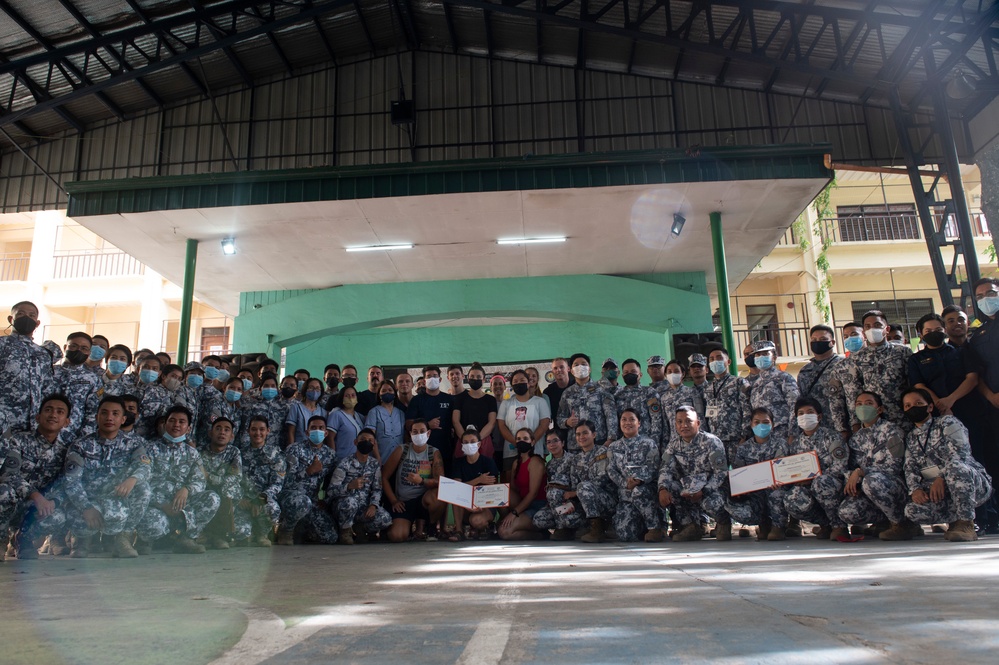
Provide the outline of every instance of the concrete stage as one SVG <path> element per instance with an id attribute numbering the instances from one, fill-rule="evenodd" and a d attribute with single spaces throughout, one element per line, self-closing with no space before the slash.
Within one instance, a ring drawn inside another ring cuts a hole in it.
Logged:
<path id="1" fill-rule="evenodd" d="M 160 553 L 134 560 L 52 558 L 0 564 L 4 619 L 0 624 L 0 663 L 240 663 L 603 663 L 995 663 L 999 646 L 999 537 L 955 545 L 934 534 L 915 542 L 891 544 L 868 540 L 854 544 L 816 541 L 812 536 L 776 544 L 736 538 L 732 543 L 602 544 L 411 543 L 231 550 L 194 556 Z"/>

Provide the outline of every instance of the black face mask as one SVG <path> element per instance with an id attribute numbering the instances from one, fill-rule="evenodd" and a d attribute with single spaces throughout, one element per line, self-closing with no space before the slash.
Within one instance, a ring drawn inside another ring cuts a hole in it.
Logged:
<path id="1" fill-rule="evenodd" d="M 348 377 L 342 377 L 342 383 L 345 388 L 353 387 L 356 386 L 357 380 L 355 377 Z"/>
<path id="2" fill-rule="evenodd" d="M 284 398 L 289 399 L 293 397 L 297 392 L 296 388 L 289 387 L 281 388 L 281 394 Z"/>
<path id="3" fill-rule="evenodd" d="M 527 394 L 529 387 L 528 383 L 519 383 L 513 385 L 513 390 L 515 394 L 522 396 Z"/>
<path id="4" fill-rule="evenodd" d="M 633 386 L 639 384 L 639 375 L 636 373 L 626 373 L 623 378 L 626 385 Z"/>
<path id="5" fill-rule="evenodd" d="M 356 447 L 357 451 L 364 455 L 370 454 L 373 450 L 374 445 L 372 441 L 366 439 L 356 442 Z"/>
<path id="6" fill-rule="evenodd" d="M 914 406 L 904 412 L 905 417 L 912 423 L 919 423 L 926 419 L 928 415 L 929 406 Z"/>
<path id="7" fill-rule="evenodd" d="M 425 395 L 426 393 L 426 388 L 423 386 L 421 386 L 417 388 L 417 394 L 420 395 Z"/>
<path id="8" fill-rule="evenodd" d="M 829 351 L 832 347 L 832 342 L 822 340 L 824 341 L 814 341 L 810 342 L 810 348 L 813 354 L 817 355 L 821 355 Z"/>
<path id="9" fill-rule="evenodd" d="M 473 391 L 479 390 L 483 385 L 483 380 L 479 379 L 469 379 L 468 384 L 469 388 Z"/>
<path id="10" fill-rule="evenodd" d="M 70 364 L 75 365 L 79 365 L 86 361 L 88 357 L 88 354 L 78 350 L 66 352 L 65 357 Z"/>
<path id="11" fill-rule="evenodd" d="M 38 322 L 26 316 L 13 319 L 12 325 L 13 329 L 19 334 L 26 336 L 31 335 L 38 326 Z"/>
<path id="12" fill-rule="evenodd" d="M 123 427 L 127 428 L 133 426 L 136 421 L 136 414 L 126 411 L 125 416 Z"/>
<path id="13" fill-rule="evenodd" d="M 534 449 L 534 444 L 530 442 L 522 441 L 518 441 L 516 444 L 517 449 L 520 454 L 526 454 L 530 452 Z"/>
<path id="14" fill-rule="evenodd" d="M 946 338 L 945 332 L 941 331 L 933 331 L 923 335 L 923 341 L 926 345 L 936 347 L 943 345 Z"/>
<path id="15" fill-rule="evenodd" d="M 753 356 L 747 356 L 745 359 L 746 365 L 751 369 L 755 368 L 756 367 L 755 362 L 755 357 Z"/>

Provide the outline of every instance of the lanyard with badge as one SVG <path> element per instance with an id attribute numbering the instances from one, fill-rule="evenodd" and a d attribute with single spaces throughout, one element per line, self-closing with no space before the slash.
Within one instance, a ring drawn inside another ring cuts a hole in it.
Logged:
<path id="1" fill-rule="evenodd" d="M 717 403 L 720 399 L 719 392 L 723 390 L 727 384 L 729 382 L 735 378 L 730 375 L 726 375 L 724 379 L 716 382 L 716 385 L 712 386 L 711 393 L 713 399 L 715 403 L 707 407 L 705 412 L 705 416 L 710 419 L 719 417 L 721 409 Z"/>
<path id="2" fill-rule="evenodd" d="M 933 464 L 920 469 L 920 474 L 924 480 L 932 481 L 941 476 L 941 471 L 938 465 Z M 932 419 L 931 423 L 927 427 L 927 431 L 926 435 L 920 443 L 920 451 L 924 458 L 928 457 L 928 448 L 933 429 L 936 424 L 936 419 Z"/>

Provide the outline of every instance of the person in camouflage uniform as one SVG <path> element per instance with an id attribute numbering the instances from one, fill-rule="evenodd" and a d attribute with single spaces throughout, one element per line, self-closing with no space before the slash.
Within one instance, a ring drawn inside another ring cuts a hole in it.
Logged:
<path id="1" fill-rule="evenodd" d="M 703 401 L 695 389 L 682 383 L 687 373 L 679 361 L 671 360 L 665 367 L 665 382 L 659 391 L 664 425 L 664 434 L 663 441 L 664 447 L 674 435 L 671 429 L 673 420 L 677 409 L 682 406 L 691 406 L 696 410 L 699 405 L 703 410 Z"/>
<path id="2" fill-rule="evenodd" d="M 281 518 L 277 534 L 277 545 L 293 545 L 296 527 L 300 525 L 304 528 L 303 539 L 330 545 L 337 541 L 337 531 L 327 503 L 320 493 L 332 473 L 336 458 L 333 449 L 323 444 L 327 434 L 325 416 L 315 415 L 307 423 L 308 439 L 291 445 L 285 451 L 287 468 L 284 485 L 278 500 L 281 510 Z"/>
<path id="3" fill-rule="evenodd" d="M 123 380 L 127 375 L 123 374 L 131 363 L 132 354 L 129 348 L 123 345 L 114 345 L 107 351 L 107 369 L 98 376 L 100 383 L 97 390 L 97 397 L 98 401 L 105 396 L 118 396 L 129 394 L 128 389 L 134 389 L 134 385 Z M 85 426 L 91 426 L 91 423 L 85 423 Z"/>
<path id="4" fill-rule="evenodd" d="M 211 426 L 217 418 L 223 417 L 228 419 L 235 424 L 235 433 L 239 435 L 244 411 L 242 399 L 244 391 L 243 380 L 237 376 L 229 378 L 225 385 L 225 390 L 221 393 L 215 391 L 214 398 L 209 401 L 206 409 L 202 415 L 202 430 L 210 437 Z M 203 441 L 198 441 L 199 445 L 206 445 L 208 438 Z"/>
<path id="5" fill-rule="evenodd" d="M 774 436 L 787 439 L 799 432 L 795 419 L 795 404 L 799 397 L 798 385 L 793 377 L 776 366 L 776 348 L 773 342 L 765 339 L 753 343 L 754 352 L 753 356 L 755 366 L 759 371 L 758 378 L 752 382 L 749 397 L 751 408 L 765 407 L 770 409 L 774 417 Z M 744 438 L 752 436 L 747 423 Z"/>
<path id="6" fill-rule="evenodd" d="M 608 477 L 618 490 L 618 502 L 613 521 L 614 529 L 620 541 L 636 541 L 645 533 L 645 542 L 662 542 L 664 537 L 662 527 L 662 516 L 658 506 L 656 490 L 660 456 L 659 444 L 650 437 L 640 435 L 640 416 L 634 409 L 624 409 L 618 422 L 623 436 L 608 447 L 609 458 Z"/>
<path id="7" fill-rule="evenodd" d="M 730 359 L 728 352 L 724 349 L 711 350 L 708 358 L 709 367 L 714 379 L 704 388 L 705 408 L 705 417 L 704 428 L 722 440 L 729 460 L 731 460 L 736 448 L 745 437 L 746 424 L 751 420 L 749 397 L 750 385 L 745 379 L 729 374 Z"/>
<path id="8" fill-rule="evenodd" d="M 347 545 L 354 544 L 355 534 L 359 539 L 366 540 L 367 534 L 373 534 L 389 527 L 392 521 L 391 517 L 381 505 L 382 489 L 381 467 L 379 461 L 371 454 L 375 444 L 375 432 L 365 427 L 355 440 L 355 454 L 339 460 L 333 473 L 329 485 L 329 494 L 334 500 L 333 510 L 339 527 L 339 543 Z M 359 520 L 361 528 L 354 534 L 354 526 Z"/>
<path id="9" fill-rule="evenodd" d="M 152 469 L 144 440 L 119 430 L 125 419 L 124 405 L 120 397 L 108 396 L 98 406 L 97 431 L 72 443 L 67 452 L 63 477 L 57 481 L 53 493 L 55 508 L 46 518 L 37 520 L 25 535 L 30 541 L 44 534 L 60 535 L 69 530 L 73 531 L 72 558 L 86 558 L 89 553 L 89 542 L 92 535 L 98 532 L 114 537 L 113 554 L 118 557 L 134 558 L 137 554 L 131 543 L 131 533 L 143 517 L 151 498 L 150 480 Z"/>
<path id="10" fill-rule="evenodd" d="M 788 453 L 792 455 L 815 451 L 818 457 L 821 474 L 809 481 L 795 484 L 787 488 L 784 497 L 785 506 L 790 516 L 796 519 L 812 522 L 820 526 L 816 536 L 821 539 L 833 539 L 847 535 L 846 522 L 839 516 L 839 507 L 843 500 L 844 479 L 846 475 L 849 453 L 847 445 L 833 429 L 822 424 L 823 413 L 821 405 L 813 398 L 800 398 L 795 405 L 797 431 L 788 446 Z"/>
<path id="11" fill-rule="evenodd" d="M 213 549 L 228 549 L 230 540 L 235 534 L 234 511 L 236 505 L 243 497 L 243 486 L 242 457 L 236 445 L 232 444 L 234 424 L 226 417 L 218 417 L 211 427 L 209 445 L 200 451 L 201 460 L 207 477 L 207 489 L 217 494 L 220 499 L 219 509 L 212 520 L 204 530 L 204 535 L 207 547 Z"/>
<path id="12" fill-rule="evenodd" d="M 591 543 L 603 542 L 607 518 L 613 516 L 617 503 L 617 490 L 609 477 L 609 452 L 605 446 L 596 445 L 595 434 L 595 425 L 589 421 L 581 421 L 576 425 L 574 435 L 580 447 L 580 452 L 575 454 L 570 472 L 571 490 L 562 495 L 565 500 L 577 499 L 589 526 L 588 532 L 582 536 L 581 541 Z"/>
<path id="13" fill-rule="evenodd" d="M 660 447 L 665 445 L 664 430 L 668 433 L 668 428 L 664 428 L 662 413 L 662 406 L 657 393 L 653 388 L 641 385 L 642 371 L 638 360 L 630 358 L 623 362 L 623 377 L 625 385 L 617 390 L 614 396 L 618 419 L 626 409 L 632 409 L 639 417 L 640 423 L 640 436 L 651 438 Z"/>
<path id="14" fill-rule="evenodd" d="M 33 544 L 20 532 L 37 518 L 44 519 L 54 511 L 55 504 L 51 497 L 53 484 L 63 470 L 68 447 L 61 435 L 70 420 L 73 404 L 65 395 L 53 394 L 43 399 L 41 409 L 36 417 L 37 425 L 35 432 L 14 432 L 7 438 L 0 441 L 0 527 L 10 527 L 15 533 L 15 551 L 18 559 L 34 559 L 39 555 Z"/>
<path id="15" fill-rule="evenodd" d="M 986 502 L 993 493 L 992 480 L 981 464 L 972 457 L 966 426 L 953 416 L 933 416 L 934 406 L 930 393 L 921 389 L 910 389 L 903 394 L 904 414 L 915 426 L 907 436 L 904 469 L 906 486 L 910 496 L 904 510 L 906 517 L 920 525 L 947 522 L 950 526 L 944 537 L 950 541 L 962 542 L 977 540 L 973 521 L 976 508 Z"/>
<path id="16" fill-rule="evenodd" d="M 547 479 L 546 492 L 547 505 L 538 511 L 533 518 L 534 526 L 540 530 L 554 530 L 551 540 L 562 541 L 573 540 L 577 529 L 583 525 L 583 512 L 578 501 L 567 499 L 565 495 L 571 491 L 571 470 L 575 463 L 576 454 L 565 451 L 564 444 L 559 430 L 553 429 L 546 434 L 546 445 L 551 456 L 546 466 Z"/>
<path id="17" fill-rule="evenodd" d="M 703 425 L 705 421 L 706 410 L 705 390 L 708 384 L 707 379 L 708 373 L 707 369 L 708 361 L 704 354 L 696 353 L 689 356 L 687 362 L 688 374 L 692 382 L 691 387 L 696 397 L 693 406 L 697 412 Z"/>
<path id="18" fill-rule="evenodd" d="M 648 358 L 646 364 L 650 380 L 650 387 L 659 394 L 669 387 L 665 375 L 666 359 L 660 355 L 653 355 Z"/>
<path id="19" fill-rule="evenodd" d="M 268 423 L 268 439 L 267 444 L 281 449 L 280 435 L 284 428 L 289 409 L 288 402 L 280 396 L 277 376 L 272 373 L 266 373 L 261 376 L 260 398 L 244 406 L 245 419 L 248 424 L 253 417 L 264 417 Z M 239 445 L 240 449 L 245 450 L 251 445 L 247 424 L 240 438 Z"/>
<path id="20" fill-rule="evenodd" d="M 242 453 L 243 479 L 243 494 L 235 509 L 235 537 L 238 545 L 244 541 L 249 545 L 268 547 L 272 545 L 270 536 L 278 524 L 281 510 L 277 500 L 284 485 L 286 461 L 279 447 L 269 443 L 269 425 L 266 417 L 258 415 L 250 418 L 247 429 L 251 443 Z"/>
<path id="21" fill-rule="evenodd" d="M 148 355 L 141 362 L 139 366 L 138 379 L 130 393 L 135 395 L 139 400 L 139 412 L 134 431 L 138 436 L 151 440 L 159 438 L 158 428 L 161 420 L 172 405 L 172 401 L 167 391 L 159 382 L 161 371 L 161 362 L 155 355 Z"/>
<path id="22" fill-rule="evenodd" d="M 38 308 L 32 303 L 25 301 L 14 305 L 8 318 L 12 328 L 11 334 L 0 338 L 0 432 L 11 430 L 32 431 L 35 417 L 40 408 L 43 396 L 55 391 L 53 372 L 53 356 L 31 339 L 38 324 Z"/>
<path id="23" fill-rule="evenodd" d="M 797 380 L 800 397 L 810 397 L 816 399 L 822 407 L 827 420 L 826 425 L 843 433 L 847 424 L 841 420 L 845 414 L 834 410 L 833 403 L 837 397 L 837 393 L 833 386 L 836 380 L 837 368 L 844 358 L 835 353 L 835 332 L 831 327 L 819 324 L 810 328 L 810 347 L 813 357 L 798 373 Z"/>
<path id="24" fill-rule="evenodd" d="M 679 528 L 673 536 L 673 542 L 699 541 L 705 534 L 700 520 L 703 512 L 714 518 L 717 525 L 716 532 L 718 540 L 731 540 L 731 518 L 725 510 L 727 467 L 724 445 L 719 438 L 700 429 L 701 425 L 698 414 L 691 405 L 677 407 L 675 414 L 675 434 L 663 452 L 658 480 L 659 502 L 663 508 L 674 506 Z"/>
<path id="25" fill-rule="evenodd" d="M 204 553 L 206 548 L 195 541 L 214 517 L 220 506 L 220 496 L 207 488 L 206 475 L 199 453 L 188 442 L 190 413 L 184 406 L 170 406 L 165 415 L 162 435 L 156 440 L 151 440 L 148 448 L 153 467 L 153 476 L 151 482 L 152 497 L 146 513 L 136 529 L 139 537 L 136 549 L 141 554 L 151 552 L 153 542 L 172 532 L 178 533 L 173 552 L 181 553 Z"/>
<path id="26" fill-rule="evenodd" d="M 788 517 L 784 504 L 784 492 L 781 488 L 776 487 L 731 497 L 726 502 L 726 511 L 731 515 L 733 520 L 741 524 L 758 526 L 757 536 L 758 540 L 780 541 L 785 539 L 785 529 Z M 729 464 L 734 469 L 775 459 L 787 455 L 787 441 L 773 434 L 773 415 L 766 407 L 760 407 L 753 410 L 750 418 L 752 437 L 737 445 L 729 456 Z"/>
<path id="27" fill-rule="evenodd" d="M 851 363 L 847 366 L 843 379 L 843 393 L 846 404 L 854 405 L 860 393 L 866 391 L 880 395 L 884 404 L 884 417 L 907 432 L 913 427 L 905 418 L 901 408 L 902 393 L 908 388 L 908 360 L 913 351 L 907 346 L 888 343 L 885 338 L 888 325 L 883 313 L 876 309 L 863 314 L 862 323 L 868 344 L 850 357 Z M 855 414 L 851 414 L 851 427 L 855 432 L 860 426 Z"/>
<path id="28" fill-rule="evenodd" d="M 588 420 L 594 425 L 597 445 L 608 443 L 617 438 L 617 418 L 614 398 L 596 383 L 590 380 L 590 363 L 588 355 L 576 353 L 570 359 L 570 369 L 576 381 L 563 392 L 556 421 L 559 427 L 569 431 L 567 445 L 569 451 L 576 451 L 580 449 L 575 439 L 575 427 L 584 420 Z"/>
<path id="29" fill-rule="evenodd" d="M 96 428 L 96 410 L 99 399 L 98 394 L 101 383 L 99 376 L 93 373 L 85 364 L 91 348 L 91 337 L 82 331 L 68 335 L 65 350 L 65 359 L 62 365 L 53 369 L 55 383 L 59 392 L 67 396 L 76 407 L 71 415 L 70 423 L 63 435 L 65 439 L 71 441 L 81 435 L 93 432 Z"/>
<path id="30" fill-rule="evenodd" d="M 601 377 L 598 384 L 604 391 L 613 396 L 621 387 L 617 381 L 619 374 L 619 367 L 613 358 L 607 358 L 602 367 Z"/>
<path id="31" fill-rule="evenodd" d="M 908 540 L 922 533 L 921 527 L 904 518 L 906 495 L 903 471 L 905 433 L 891 422 L 882 418 L 883 406 L 880 395 L 864 391 L 857 398 L 856 415 L 862 426 L 849 440 L 849 469 L 844 490 L 845 496 L 839 508 L 840 517 L 849 524 L 873 524 L 881 540 Z"/>

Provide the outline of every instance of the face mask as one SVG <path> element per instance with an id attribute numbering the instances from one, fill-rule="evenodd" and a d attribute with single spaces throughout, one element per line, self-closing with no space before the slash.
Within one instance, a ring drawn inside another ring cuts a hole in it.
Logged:
<path id="1" fill-rule="evenodd" d="M 773 359 L 768 355 L 763 356 L 757 356 L 755 359 L 755 363 L 757 368 L 763 370 L 770 369 L 773 365 Z"/>
<path id="2" fill-rule="evenodd" d="M 253 385 L 253 384 L 252 380 L 244 378 L 242 380 L 244 391 L 248 391 L 252 389 Z"/>
<path id="3" fill-rule="evenodd" d="M 429 440 L 429 432 L 421 432 L 423 433 L 412 434 L 412 441 L 415 447 L 421 447 L 427 444 Z"/>
<path id="4" fill-rule="evenodd" d="M 116 376 L 122 374 L 128 367 L 128 365 L 125 361 L 113 359 L 108 361 L 108 370 L 112 375 Z"/>
<path id="5" fill-rule="evenodd" d="M 521 454 L 526 454 L 530 452 L 534 449 L 534 443 L 527 441 L 518 441 L 516 444 L 517 451 Z"/>
<path id="6" fill-rule="evenodd" d="M 204 377 L 200 375 L 192 374 L 187 377 L 187 385 L 193 388 L 197 388 L 203 385 Z"/>
<path id="7" fill-rule="evenodd" d="M 942 331 L 933 331 L 923 335 L 923 340 L 926 345 L 934 347 L 938 347 L 944 344 L 946 334 Z"/>
<path id="8" fill-rule="evenodd" d="M 513 384 L 512 388 L 515 394 L 522 396 L 527 394 L 529 388 L 528 384 L 524 383 L 519 383 L 517 384 Z"/>
<path id="9" fill-rule="evenodd" d="M 772 430 L 772 425 L 765 423 L 760 423 L 752 427 L 753 434 L 762 439 L 767 438 L 770 434 Z"/>
<path id="10" fill-rule="evenodd" d="M 178 437 L 174 437 L 164 432 L 163 439 L 172 444 L 177 444 L 182 442 L 186 439 L 186 435 L 182 435 Z"/>
<path id="11" fill-rule="evenodd" d="M 426 379 L 426 386 L 427 390 L 434 391 L 438 390 L 441 382 L 440 378 L 436 377 L 430 377 Z"/>
<path id="12" fill-rule="evenodd" d="M 344 377 L 342 382 L 344 387 L 355 387 L 357 380 L 355 377 L 348 376 Z"/>
<path id="13" fill-rule="evenodd" d="M 309 438 L 310 442 L 317 445 L 322 444 L 326 437 L 326 432 L 321 430 L 310 430 L 309 433 Z"/>
<path id="14" fill-rule="evenodd" d="M 878 416 L 878 407 L 870 405 L 860 405 L 855 407 L 855 411 L 857 417 L 862 423 L 867 424 L 872 423 Z"/>
<path id="15" fill-rule="evenodd" d="M 327 392 L 336 392 L 338 388 L 339 384 L 339 380 L 331 376 L 327 381 Z"/>
<path id="16" fill-rule="evenodd" d="M 213 366 L 204 366 L 205 377 L 213 381 L 218 377 L 219 373 L 219 369 Z"/>
<path id="17" fill-rule="evenodd" d="M 12 325 L 13 329 L 19 334 L 26 336 L 30 336 L 38 326 L 38 322 L 26 316 L 13 319 Z"/>
<path id="18" fill-rule="evenodd" d="M 307 400 L 312 401 L 317 401 L 321 396 L 321 392 L 317 390 L 308 390 L 305 394 Z"/>
<path id="19" fill-rule="evenodd" d="M 177 390 L 181 386 L 181 381 L 175 377 L 171 377 L 164 380 L 163 384 L 167 390 L 172 392 Z"/>
<path id="20" fill-rule="evenodd" d="M 358 401 L 356 397 L 343 398 L 343 406 L 349 409 L 353 409 L 357 404 Z"/>
<path id="21" fill-rule="evenodd" d="M 465 455 L 468 456 L 474 455 L 478 453 L 480 444 L 479 442 L 469 442 L 467 443 L 462 443 L 462 450 Z"/>
<path id="22" fill-rule="evenodd" d="M 885 329 L 872 328 L 865 331 L 865 335 L 869 343 L 877 345 L 884 341 L 885 333 Z"/>
<path id="23" fill-rule="evenodd" d="M 300 392 L 302 388 L 303 388 L 305 384 L 305 380 L 298 380 L 297 383 L 297 387 Z"/>
<path id="24" fill-rule="evenodd" d="M 745 362 L 748 368 L 752 369 L 756 368 L 756 365 L 754 356 L 750 355 L 745 358 Z"/>
<path id="25" fill-rule="evenodd" d="M 618 370 L 607 370 L 604 374 L 606 379 L 609 381 L 615 381 L 618 377 Z"/>
<path id="26" fill-rule="evenodd" d="M 89 356 L 89 360 L 97 362 L 102 360 L 105 356 L 106 352 L 104 348 L 99 346 L 95 346 L 91 348 Z"/>
<path id="27" fill-rule="evenodd" d="M 241 398 L 241 393 L 237 391 L 231 389 L 227 389 L 225 393 L 225 398 L 227 401 L 235 403 Z"/>
<path id="28" fill-rule="evenodd" d="M 469 387 L 472 391 L 476 391 L 482 388 L 483 384 L 483 380 L 479 379 L 469 379 L 468 382 Z"/>
<path id="29" fill-rule="evenodd" d="M 263 399 L 268 401 L 272 400 L 276 398 L 278 394 L 278 390 L 276 388 L 272 388 L 268 387 L 261 390 L 261 395 Z"/>
<path id="30" fill-rule="evenodd" d="M 683 375 L 680 373 L 670 373 L 665 376 L 667 380 L 672 386 L 678 386 L 682 381 Z"/>
<path id="31" fill-rule="evenodd" d="M 145 384 L 150 384 L 154 383 L 157 379 L 159 375 L 159 371 L 145 369 L 140 371 L 140 381 Z"/>
<path id="32" fill-rule="evenodd" d="M 851 353 L 855 353 L 864 347 L 864 337 L 860 335 L 853 335 L 845 339 L 845 349 Z"/>
<path id="33" fill-rule="evenodd" d="M 999 296 L 992 296 L 983 298 L 977 302 L 979 309 L 987 316 L 991 317 L 999 313 Z"/>
<path id="34" fill-rule="evenodd" d="M 424 395 L 426 394 L 426 390 L 425 386 L 419 386 L 416 391 L 418 395 Z"/>
<path id="35" fill-rule="evenodd" d="M 817 427 L 819 420 L 819 416 L 816 414 L 807 413 L 797 416 L 797 423 L 800 428 L 805 431 L 809 431 L 813 430 Z"/>
<path id="36" fill-rule="evenodd" d="M 623 378 L 626 385 L 633 386 L 638 384 L 640 379 L 639 374 L 635 373 L 626 373 Z"/>
<path id="37" fill-rule="evenodd" d="M 810 349 L 814 355 L 821 355 L 831 350 L 832 346 L 832 342 L 823 340 L 821 341 L 814 341 L 810 342 Z"/>
<path id="38" fill-rule="evenodd" d="M 217 379 L 220 382 L 225 383 L 230 377 L 229 371 L 224 369 L 218 370 Z"/>
<path id="39" fill-rule="evenodd" d="M 294 388 L 290 387 L 286 387 L 281 389 L 281 395 L 286 399 L 291 399 L 298 391 Z"/>
<path id="40" fill-rule="evenodd" d="M 926 419 L 928 415 L 928 410 L 929 406 L 914 406 L 904 412 L 905 417 L 912 423 L 919 423 Z"/>
<path id="41" fill-rule="evenodd" d="M 355 445 L 358 452 L 364 455 L 369 455 L 373 450 L 374 445 L 372 441 L 368 439 L 364 439 L 366 440 L 357 441 Z"/>
<path id="42" fill-rule="evenodd" d="M 395 401 L 395 393 L 383 393 L 380 397 L 382 404 L 389 404 Z"/>
<path id="43" fill-rule="evenodd" d="M 716 360 L 709 363 L 709 367 L 710 371 L 714 374 L 721 374 L 726 372 L 728 367 L 727 363 L 723 361 Z"/>
<path id="44" fill-rule="evenodd" d="M 130 427 L 134 425 L 136 420 L 136 414 L 126 411 L 124 425 L 121 427 L 126 428 Z"/>
<path id="45" fill-rule="evenodd" d="M 78 350 L 66 352 L 65 357 L 70 364 L 75 365 L 79 365 L 85 362 L 88 358 L 87 354 L 83 352 Z"/>
<path id="46" fill-rule="evenodd" d="M 590 368 L 586 365 L 579 365 L 572 368 L 572 372 L 573 376 L 579 379 L 587 379 L 590 375 Z"/>

